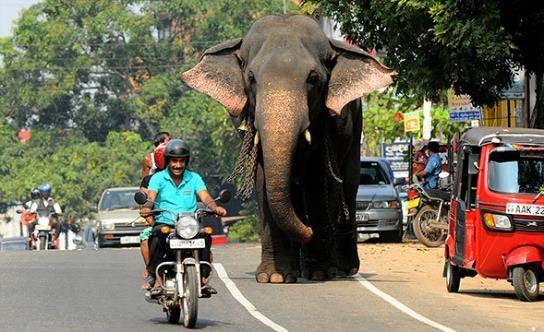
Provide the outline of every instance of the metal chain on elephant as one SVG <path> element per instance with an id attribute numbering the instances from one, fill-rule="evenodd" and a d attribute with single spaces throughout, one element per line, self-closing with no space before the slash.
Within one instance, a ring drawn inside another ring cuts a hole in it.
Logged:
<path id="1" fill-rule="evenodd" d="M 252 118 L 248 117 L 247 125 L 248 129 L 243 138 L 241 150 L 233 170 L 231 174 L 227 178 L 227 182 L 235 183 L 238 178 L 240 181 L 240 187 L 236 196 L 243 201 L 247 201 L 253 195 L 255 184 L 255 177 L 257 164 L 258 144 L 254 143 L 256 132 Z"/>
<path id="2" fill-rule="evenodd" d="M 337 195 L 340 199 L 339 204 L 344 216 L 343 221 L 346 222 L 349 220 L 349 210 L 347 206 L 345 198 L 343 185 L 343 181 L 338 175 L 338 167 L 334 150 L 330 145 L 329 135 L 327 133 L 325 136 L 325 152 L 327 160 L 326 162 L 327 172 L 330 177 L 334 180 Z M 342 221 L 341 214 L 339 214 L 337 221 L 339 223 Z M 328 129 L 326 132 L 328 133 Z"/>

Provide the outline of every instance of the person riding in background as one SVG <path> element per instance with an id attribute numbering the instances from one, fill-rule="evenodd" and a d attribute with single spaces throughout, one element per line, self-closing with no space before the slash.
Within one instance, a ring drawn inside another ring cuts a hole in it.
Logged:
<path id="1" fill-rule="evenodd" d="M 208 208 L 220 216 L 226 216 L 226 210 L 222 207 L 218 206 L 208 191 L 200 175 L 187 169 L 190 161 L 190 150 L 188 145 L 180 139 L 173 139 L 167 145 L 164 152 L 167 168 L 152 176 L 148 189 L 148 202 L 140 207 L 140 215 L 148 220 L 153 218 L 151 212 L 152 208 L 168 210 L 176 215 L 180 213 L 194 213 L 197 208 L 197 197 Z M 149 239 L 150 259 L 147 268 L 149 274 L 155 277 L 155 269 L 162 261 L 167 249 L 166 244 L 166 234 L 161 232 L 162 226 L 174 227 L 175 221 L 169 213 L 160 213 L 154 220 L 154 225 Z M 211 269 L 204 263 L 201 268 L 203 286 L 202 293 L 205 297 L 218 292 L 206 283 Z M 211 262 L 211 236 L 206 237 L 206 247 L 203 251 L 201 260 Z M 159 296 L 162 291 L 162 281 L 158 278 L 151 292 L 152 296 Z"/>
<path id="2" fill-rule="evenodd" d="M 21 220 L 23 224 L 27 227 L 29 246 L 30 244 L 31 238 L 35 228 L 36 222 L 36 212 L 32 213 L 30 210 L 34 202 L 37 203 L 40 198 L 40 191 L 36 188 L 32 188 L 30 192 L 31 199 L 23 204 L 23 210 L 21 214 Z"/>
<path id="3" fill-rule="evenodd" d="M 150 220 L 145 222 L 151 226 L 144 229 L 140 234 L 140 249 L 145 266 L 147 266 L 149 262 L 150 253 L 149 252 L 149 238 L 151 234 L 153 226 L 153 221 L 151 218 L 147 218 Z M 162 171 L 166 166 L 165 164 L 164 151 L 166 147 L 167 143 L 162 143 L 158 146 L 157 146 L 154 152 L 154 160 L 157 168 L 156 172 Z M 141 288 L 150 288 L 153 283 L 154 285 L 155 279 L 147 272 L 146 268 L 143 273 L 145 281 Z M 157 173 L 153 173 L 155 174 L 148 175 L 143 178 L 140 185 L 140 191 L 147 193 L 148 186 L 152 176 Z"/>
<path id="4" fill-rule="evenodd" d="M 439 154 L 439 143 L 434 141 L 428 143 L 427 156 L 428 154 L 428 161 L 426 166 L 424 170 L 416 174 L 417 176 L 425 178 L 424 189 L 437 189 L 438 183 L 439 175 L 442 169 L 441 158 Z"/>
<path id="5" fill-rule="evenodd" d="M 32 205 L 30 209 L 30 213 L 38 213 L 43 212 L 47 213 L 50 217 L 50 222 L 52 229 L 57 230 L 57 216 L 61 216 L 63 213 L 61 208 L 59 204 L 55 201 L 51 195 L 52 189 L 50 184 L 45 183 L 39 186 L 38 190 L 40 194 L 40 198 L 35 201 Z M 59 232 L 55 232 L 55 238 L 52 240 L 56 240 Z"/>
<path id="6" fill-rule="evenodd" d="M 146 154 L 144 158 L 142 165 L 141 174 L 141 178 L 143 178 L 156 172 L 157 167 L 156 162 L 154 156 L 154 152 Z M 169 132 L 164 131 L 155 135 L 153 142 L 155 148 L 162 144 L 166 144 L 172 138 Z"/>

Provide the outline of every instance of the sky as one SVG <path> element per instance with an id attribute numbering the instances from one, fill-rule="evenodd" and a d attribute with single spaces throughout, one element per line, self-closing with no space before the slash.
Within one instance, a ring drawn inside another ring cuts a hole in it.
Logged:
<path id="1" fill-rule="evenodd" d="M 22 10 L 31 6 L 32 4 L 40 2 L 40 0 L 0 0 L 0 37 L 4 37 L 11 36 L 11 30 L 13 26 L 13 21 L 18 18 Z"/>

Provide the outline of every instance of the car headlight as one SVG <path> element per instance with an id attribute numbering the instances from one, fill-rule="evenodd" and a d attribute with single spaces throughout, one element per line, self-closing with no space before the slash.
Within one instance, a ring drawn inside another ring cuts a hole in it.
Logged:
<path id="1" fill-rule="evenodd" d="M 99 225 L 101 225 L 101 229 L 105 231 L 113 231 L 115 228 L 115 224 L 113 223 L 103 223 L 103 222 Z"/>
<path id="2" fill-rule="evenodd" d="M 175 228 L 178 235 L 185 239 L 190 239 L 196 236 L 200 228 L 198 223 L 195 218 L 189 216 L 185 216 L 178 219 Z"/>
<path id="3" fill-rule="evenodd" d="M 510 230 L 512 229 L 512 225 L 510 219 L 507 215 L 494 214 L 490 213 L 484 213 L 484 222 L 486 226 L 492 229 L 503 230 Z"/>
<path id="4" fill-rule="evenodd" d="M 381 209 L 390 208 L 394 209 L 399 208 L 399 203 L 395 200 L 393 201 L 381 201 L 373 202 L 370 207 L 370 208 Z"/>

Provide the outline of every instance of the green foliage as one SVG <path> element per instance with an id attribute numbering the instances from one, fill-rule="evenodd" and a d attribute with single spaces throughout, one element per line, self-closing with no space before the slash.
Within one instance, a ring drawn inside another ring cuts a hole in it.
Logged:
<path id="1" fill-rule="evenodd" d="M 396 93 L 394 89 L 389 89 L 382 93 L 373 93 L 365 97 L 365 106 L 363 110 L 363 121 L 364 143 L 365 149 L 369 155 L 380 155 L 380 143 L 390 143 L 396 140 L 408 140 L 407 136 L 404 132 L 404 125 L 402 119 L 395 121 L 395 116 L 398 112 L 402 113 L 406 113 L 421 110 L 421 102 L 418 102 L 415 98 L 400 96 Z M 432 124 L 432 128 L 431 137 L 445 142 L 455 134 L 465 128 L 468 124 L 464 122 L 450 122 L 449 115 L 449 110 L 442 104 L 434 104 L 431 110 Z M 422 130 L 414 133 L 414 139 L 419 140 L 422 136 Z M 420 123 L 423 124 L 423 112 L 420 111 Z"/>
<path id="2" fill-rule="evenodd" d="M 501 15 L 497 0 L 477 1 L 437 0 L 315 0 L 311 2 L 320 4 L 323 12 L 335 18 L 343 31 L 353 41 L 369 49 L 384 49 L 387 53 L 385 60 L 386 64 L 394 68 L 398 73 L 395 83 L 400 93 L 438 101 L 441 93 L 453 85 L 457 92 L 471 95 L 475 104 L 491 104 L 497 99 L 501 91 L 510 85 L 511 81 L 512 50 L 514 46 L 511 37 L 501 25 Z"/>
<path id="3" fill-rule="evenodd" d="M 267 14 L 283 13 L 283 0 L 223 0 L 211 1 L 189 0 L 106 0 L 86 1 L 44 0 L 23 11 L 13 30 L 13 37 L 0 39 L 0 133 L 3 138 L 0 143 L 0 202 L 27 200 L 31 188 L 45 181 L 53 185 L 54 195 L 70 214 L 85 217 L 96 204 L 100 194 L 106 187 L 139 185 L 139 167 L 145 153 L 150 151 L 150 144 L 144 141 L 160 130 L 167 130 L 190 143 L 193 154 L 191 167 L 202 174 L 212 192 L 230 172 L 239 152 L 240 140 L 224 108 L 210 98 L 184 87 L 179 74 L 194 65 L 205 49 L 226 40 L 243 36 L 255 19 Z M 235 226 L 235 231 L 242 239 L 255 237 L 255 218 Z M 26 145 L 19 144 L 15 131 L 25 127 L 32 131 L 32 140 Z M 290 13 L 299 8 L 288 1 Z"/>
<path id="4" fill-rule="evenodd" d="M 258 212 L 258 208 L 256 202 L 252 202 L 247 205 L 245 209 L 241 211 L 241 214 L 249 217 L 245 219 L 240 221 L 229 227 L 229 237 L 236 239 L 241 242 L 255 242 L 259 240 L 259 235 L 258 228 L 259 230 Z"/>

